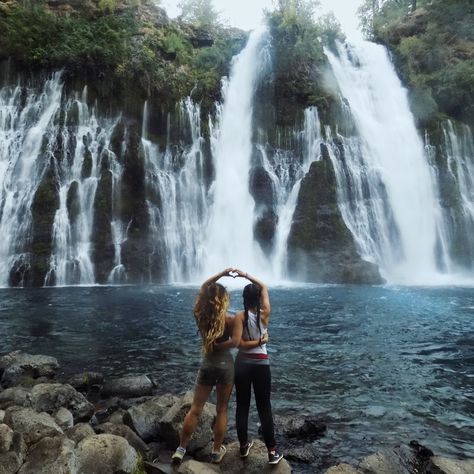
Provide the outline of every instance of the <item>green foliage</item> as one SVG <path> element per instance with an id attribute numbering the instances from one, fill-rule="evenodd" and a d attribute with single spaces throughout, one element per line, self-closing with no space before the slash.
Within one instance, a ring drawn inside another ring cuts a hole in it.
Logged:
<path id="1" fill-rule="evenodd" d="M 0 17 L 0 28 L 3 32 L 0 38 L 0 57 L 13 57 L 18 62 L 31 66 L 51 68 L 64 67 L 71 71 L 79 71 L 84 69 L 96 72 L 104 72 L 114 67 L 118 62 L 123 61 L 126 55 L 126 43 L 133 32 L 133 22 L 130 16 L 126 14 L 119 16 L 102 16 L 92 20 L 74 16 L 58 16 L 42 7 L 35 7 L 25 8 L 17 6 L 13 8 L 9 14 L 4 17 Z"/>
<path id="2" fill-rule="evenodd" d="M 221 23 L 220 14 L 213 6 L 212 0 L 183 0 L 178 4 L 181 9 L 181 18 L 185 21 L 193 24 L 198 27 L 207 28 L 215 26 Z"/>
<path id="3" fill-rule="evenodd" d="M 474 109 L 472 105 L 474 101 L 474 5 L 471 0 L 418 0 L 416 13 L 412 12 L 412 0 L 386 0 L 382 2 L 374 0 L 367 0 L 360 11 L 368 35 L 384 43 L 393 51 L 395 60 L 400 72 L 412 91 L 412 106 L 419 119 L 433 118 L 436 111 L 474 122 Z"/>

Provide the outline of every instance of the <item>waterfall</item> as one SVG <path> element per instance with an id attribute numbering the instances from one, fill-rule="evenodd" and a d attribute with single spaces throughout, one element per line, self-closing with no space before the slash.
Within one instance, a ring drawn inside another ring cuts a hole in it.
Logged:
<path id="1" fill-rule="evenodd" d="M 101 173 L 102 161 L 106 155 L 108 169 L 115 170 L 115 181 L 120 174 L 120 166 L 117 162 L 113 153 L 107 148 L 115 121 L 99 123 L 94 110 L 87 105 L 87 87 L 80 96 L 65 105 L 65 123 L 70 125 L 55 131 L 62 136 L 62 146 L 58 156 L 59 178 L 59 208 L 56 212 L 53 225 L 53 252 L 51 256 L 50 270 L 46 278 L 46 284 L 54 283 L 59 286 L 70 285 L 90 285 L 96 282 L 91 253 L 91 239 L 93 227 L 95 197 Z"/>
<path id="2" fill-rule="evenodd" d="M 255 203 L 249 191 L 249 175 L 252 150 L 252 106 L 257 81 L 262 67 L 266 67 L 267 61 L 264 40 L 268 32 L 262 28 L 252 32 L 244 50 L 234 59 L 229 80 L 223 82 L 223 91 L 224 103 L 218 107 L 216 126 L 211 127 L 212 151 L 215 169 L 215 180 L 211 189 L 212 205 L 205 243 L 204 257 L 204 274 L 211 274 L 225 267 L 234 266 L 261 274 L 263 269 L 267 268 L 265 258 L 254 238 L 253 229 Z"/>
<path id="3" fill-rule="evenodd" d="M 278 217 L 278 221 L 275 234 L 275 243 L 270 263 L 272 270 L 272 276 L 277 280 L 282 280 L 286 277 L 287 249 L 287 243 L 297 202 L 301 181 L 309 170 L 311 163 L 320 158 L 320 147 L 322 142 L 320 122 L 317 107 L 310 107 L 304 111 L 304 125 L 302 131 L 294 130 L 295 145 L 299 143 L 297 147 L 302 149 L 302 159 L 298 160 L 296 153 L 277 149 L 272 157 L 268 157 L 264 147 L 259 147 L 264 168 L 270 177 L 272 182 L 273 194 L 275 198 L 275 211 Z"/>
<path id="4" fill-rule="evenodd" d="M 154 243 L 154 252 L 164 256 L 168 282 L 188 281 L 196 276 L 202 265 L 203 242 L 205 229 L 208 219 L 208 193 L 204 177 L 205 173 L 204 169 L 203 138 L 201 134 L 200 107 L 188 98 L 179 104 L 180 127 L 190 132 L 191 144 L 180 148 L 172 147 L 169 140 L 165 150 L 161 151 L 158 146 L 147 139 L 145 126 L 142 141 L 145 152 L 147 183 L 149 190 L 148 208 L 151 232 Z M 146 121 L 147 111 L 145 107 L 143 120 Z M 170 125 L 168 120 L 168 133 Z"/>
<path id="5" fill-rule="evenodd" d="M 362 257 L 379 265 L 385 277 L 391 282 L 412 283 L 424 283 L 432 281 L 438 271 L 436 250 L 438 246 L 440 222 L 442 214 L 438 200 L 438 192 L 422 141 L 418 134 L 409 106 L 406 92 L 397 76 L 384 47 L 372 43 L 361 41 L 353 45 L 338 45 L 338 55 L 326 52 L 342 96 L 350 111 L 358 136 L 345 139 L 339 136 L 342 149 L 333 146 L 332 155 L 337 177 L 340 206 L 345 221 L 358 243 Z"/>
<path id="6" fill-rule="evenodd" d="M 49 138 L 54 117 L 60 107 L 62 85 L 59 72 L 46 82 L 40 93 L 27 90 L 20 86 L 13 87 L 5 87 L 0 90 L 0 185 L 1 189 L 0 204 L 0 286 L 8 286 L 11 270 L 14 266 L 18 268 L 23 267 L 23 273 L 27 272 L 30 265 L 29 245 L 32 223 L 32 214 L 31 210 L 35 193 L 48 166 L 51 153 Z"/>

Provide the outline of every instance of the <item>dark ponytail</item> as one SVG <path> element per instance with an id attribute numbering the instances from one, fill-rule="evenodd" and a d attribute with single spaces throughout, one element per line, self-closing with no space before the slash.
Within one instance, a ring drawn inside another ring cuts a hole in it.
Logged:
<path id="1" fill-rule="evenodd" d="M 244 287 L 243 293 L 244 313 L 245 317 L 244 324 L 246 330 L 250 339 L 250 333 L 248 327 L 248 320 L 249 316 L 248 312 L 250 308 L 256 308 L 257 325 L 260 335 L 260 339 L 262 335 L 261 333 L 260 320 L 260 301 L 261 291 L 260 287 L 254 284 L 249 284 Z"/>

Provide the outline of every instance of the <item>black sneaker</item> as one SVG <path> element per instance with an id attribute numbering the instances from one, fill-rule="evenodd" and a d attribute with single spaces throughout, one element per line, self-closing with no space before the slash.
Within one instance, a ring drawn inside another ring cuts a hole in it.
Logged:
<path id="1" fill-rule="evenodd" d="M 252 442 L 247 442 L 245 445 L 241 446 L 240 447 L 240 456 L 241 458 L 245 458 L 248 457 L 250 450 L 254 443 L 254 440 L 250 441 Z"/>
<path id="2" fill-rule="evenodd" d="M 283 455 L 274 450 L 268 452 L 268 463 L 272 465 L 276 465 L 277 464 L 283 459 Z"/>

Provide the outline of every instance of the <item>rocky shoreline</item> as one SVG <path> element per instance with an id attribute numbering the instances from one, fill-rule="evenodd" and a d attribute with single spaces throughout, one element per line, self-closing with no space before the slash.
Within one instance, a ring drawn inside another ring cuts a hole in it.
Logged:
<path id="1" fill-rule="evenodd" d="M 226 440 L 228 452 L 219 466 L 208 464 L 212 434 L 211 428 L 215 414 L 215 406 L 211 403 L 206 404 L 197 430 L 188 448 L 188 454 L 179 469 L 170 466 L 170 457 L 176 445 L 184 417 L 192 401 L 192 393 L 158 395 L 154 382 L 146 374 L 106 380 L 100 373 L 86 372 L 61 381 L 58 376 L 60 366 L 56 358 L 40 355 L 32 355 L 17 351 L 0 357 L 0 474 L 108 474 L 123 473 L 132 474 L 155 473 L 259 473 L 264 472 L 287 473 L 300 471 L 299 466 L 308 465 L 307 472 L 318 472 L 315 466 L 315 455 L 311 443 L 325 434 L 326 425 L 312 416 L 280 416 L 276 414 L 279 439 L 287 457 L 276 467 L 268 467 L 265 447 L 262 441 L 257 441 L 249 457 L 243 461 L 238 457 L 238 441 Z M 379 452 L 363 459 L 355 466 L 340 464 L 327 470 L 326 474 L 473 474 L 474 460 L 457 460 L 434 456 L 432 451 L 413 440 L 410 444 Z"/>

